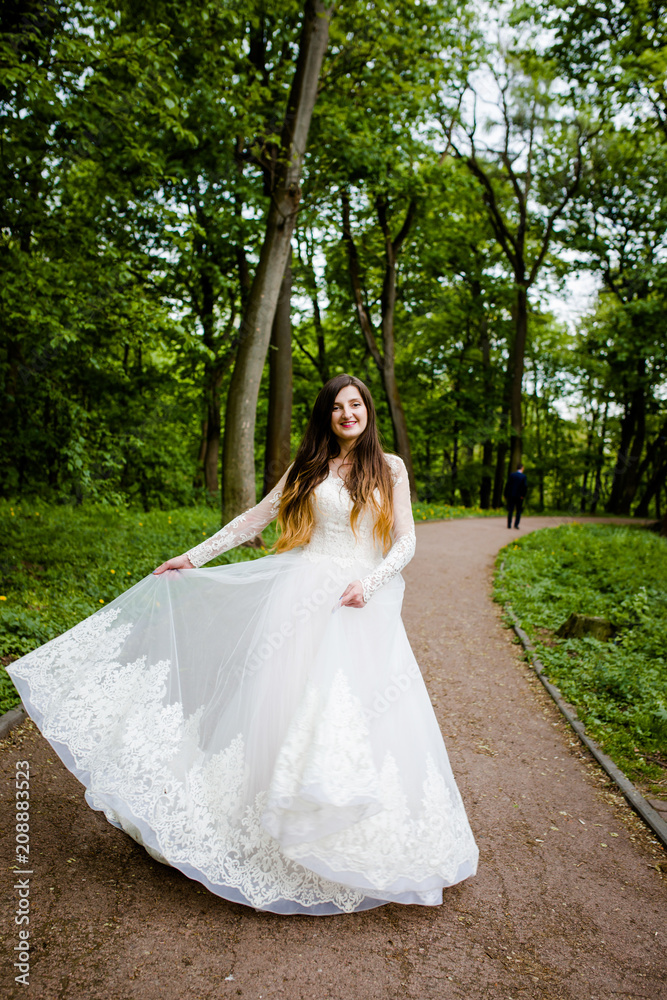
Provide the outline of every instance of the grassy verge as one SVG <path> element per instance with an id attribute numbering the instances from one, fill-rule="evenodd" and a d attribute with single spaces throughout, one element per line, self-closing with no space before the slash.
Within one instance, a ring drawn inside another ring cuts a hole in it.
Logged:
<path id="1" fill-rule="evenodd" d="M 495 589 L 496 600 L 512 607 L 535 646 L 548 678 L 559 687 L 564 697 L 575 706 L 589 733 L 631 779 L 656 796 L 667 798 L 667 541 L 639 528 L 572 524 L 536 531 L 506 546 L 500 554 Z M 602 617 L 621 627 L 614 639 L 604 642 L 589 636 L 579 639 L 558 639 L 554 633 L 572 612 Z"/>
<path id="2" fill-rule="evenodd" d="M 502 508 L 496 509 L 483 509 L 479 507 L 468 507 L 435 503 L 414 503 L 413 508 L 413 515 L 416 522 L 423 520 L 445 520 L 458 518 L 506 515 L 506 510 Z"/>
<path id="3" fill-rule="evenodd" d="M 150 573 L 160 562 L 195 545 L 220 528 L 218 511 L 205 507 L 145 512 L 90 506 L 76 508 L 38 503 L 11 504 L 0 500 L 0 528 L 3 540 L 0 571 L 0 714 L 19 702 L 17 693 L 3 666 L 65 631 Z M 438 504 L 415 504 L 413 513 L 417 521 L 471 516 L 481 511 Z M 217 558 L 210 565 L 259 558 L 266 551 L 241 546 Z M 267 547 L 275 541 L 276 530 L 274 523 L 262 534 Z"/>

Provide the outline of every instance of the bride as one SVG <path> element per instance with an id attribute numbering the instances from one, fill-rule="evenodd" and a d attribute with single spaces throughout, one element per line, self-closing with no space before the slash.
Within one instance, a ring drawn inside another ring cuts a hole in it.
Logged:
<path id="1" fill-rule="evenodd" d="M 414 554 L 415 536 L 407 474 L 403 460 L 381 450 L 372 398 L 360 379 L 338 374 L 321 388 L 293 464 L 262 502 L 183 555 L 170 559 L 104 609 L 7 667 L 31 718 L 86 789 L 86 801 L 163 863 L 171 865 L 225 899 L 278 913 L 331 914 L 361 910 L 389 903 L 441 905 L 443 889 L 476 873 L 478 852 L 431 704 L 400 618 L 404 586 L 400 571 Z M 253 561 L 203 568 L 206 562 L 255 536 L 277 517 L 281 533 L 274 553 Z"/>

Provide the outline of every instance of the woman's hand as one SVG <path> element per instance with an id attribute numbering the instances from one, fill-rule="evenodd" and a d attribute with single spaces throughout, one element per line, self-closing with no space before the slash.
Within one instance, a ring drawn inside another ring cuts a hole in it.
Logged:
<path id="1" fill-rule="evenodd" d="M 358 608 L 363 608 L 365 605 L 361 580 L 356 580 L 350 583 L 342 595 L 339 602 L 341 606 L 346 606 Z"/>
<path id="2" fill-rule="evenodd" d="M 168 570 L 191 569 L 195 568 L 187 555 L 184 554 L 173 558 L 163 563 L 154 570 L 152 574 L 158 575 Z"/>

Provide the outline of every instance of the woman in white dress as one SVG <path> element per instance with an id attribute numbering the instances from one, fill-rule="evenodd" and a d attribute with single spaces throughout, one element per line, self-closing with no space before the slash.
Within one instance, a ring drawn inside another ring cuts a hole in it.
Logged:
<path id="1" fill-rule="evenodd" d="M 476 873 L 478 852 L 431 704 L 402 623 L 403 567 L 414 554 L 415 536 L 407 474 L 401 458 L 381 451 L 371 393 L 359 379 L 339 374 L 322 387 L 293 464 L 266 498 L 190 551 L 172 559 L 78 626 L 11 664 L 8 669 L 29 714 L 68 767 L 86 787 L 85 799 L 160 861 L 175 867 L 226 899 L 277 913 L 329 914 L 361 910 L 392 902 L 428 905 L 442 904 L 442 889 Z M 282 531 L 274 553 L 253 561 L 202 569 L 208 560 L 258 535 L 276 516 Z"/>

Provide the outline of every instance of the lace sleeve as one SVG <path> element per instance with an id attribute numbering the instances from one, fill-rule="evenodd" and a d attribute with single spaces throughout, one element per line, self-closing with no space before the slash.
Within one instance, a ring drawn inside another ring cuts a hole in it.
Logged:
<path id="1" fill-rule="evenodd" d="M 386 557 L 371 573 L 362 579 L 364 602 L 367 603 L 373 593 L 402 570 L 414 555 L 416 541 L 407 469 L 402 459 L 394 455 L 388 455 L 387 459 L 392 469 L 394 518 L 393 533 L 393 544 Z"/>
<path id="2" fill-rule="evenodd" d="M 240 514 L 216 533 L 185 553 L 194 567 L 198 568 L 217 556 L 258 535 L 278 514 L 279 504 L 291 465 L 275 486 L 257 505 Z"/>

